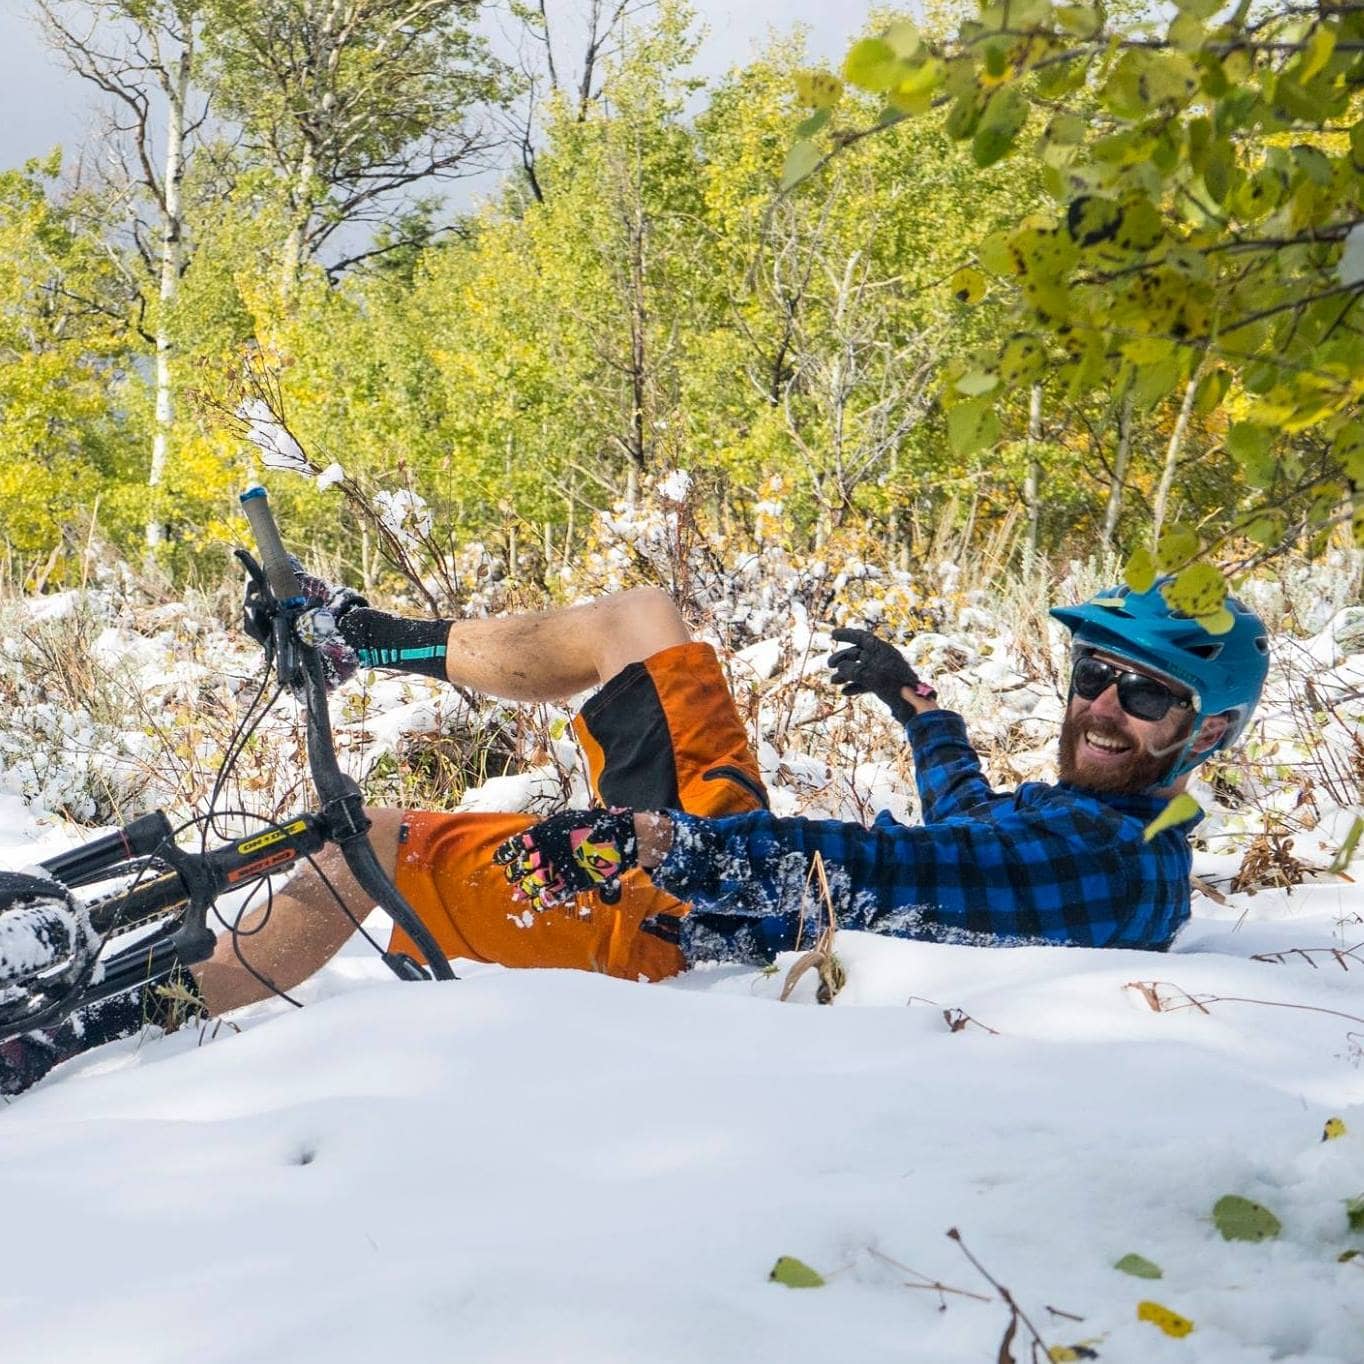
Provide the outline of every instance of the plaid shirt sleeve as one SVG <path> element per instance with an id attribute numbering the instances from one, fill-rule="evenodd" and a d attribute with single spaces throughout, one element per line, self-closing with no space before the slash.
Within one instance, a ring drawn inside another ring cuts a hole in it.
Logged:
<path id="1" fill-rule="evenodd" d="M 1100 947 L 1115 939 L 1130 906 L 1133 870 L 1141 851 L 1119 833 L 1119 825 L 1082 806 L 1065 805 L 1045 810 L 1009 809 L 988 820 L 959 815 L 925 826 L 879 825 L 869 829 L 859 824 L 775 817 L 767 812 L 710 820 L 674 813 L 674 846 L 651 878 L 665 891 L 692 904 L 721 931 L 715 917 L 763 920 L 761 939 L 774 950 L 811 938 L 824 912 L 816 892 L 805 889 L 811 861 L 816 852 L 823 858 L 840 927 L 900 936 L 977 943 L 1050 942 Z"/>
<path id="2" fill-rule="evenodd" d="M 937 710 L 916 717 L 907 724 L 926 824 L 905 826 L 882 814 L 871 829 L 854 823 L 776 817 L 765 811 L 718 820 L 673 813 L 674 843 L 663 863 L 649 874 L 657 885 L 693 907 L 678 925 L 688 960 L 757 960 L 812 940 L 825 912 L 809 882 L 813 855 L 822 855 L 840 927 L 905 937 L 991 945 L 1032 942 L 1164 950 L 1188 915 L 1189 849 L 1186 826 L 1166 830 L 1148 843 L 1142 833 L 1166 802 L 1150 795 L 1100 797 L 1071 787 L 1027 783 L 1015 793 L 994 793 L 985 780 L 959 715 Z"/>
<path id="3" fill-rule="evenodd" d="M 973 808 L 1008 797 L 993 792 L 983 774 L 978 757 L 967 737 L 964 722 L 957 713 L 941 709 L 921 713 L 907 722 L 906 732 L 911 744 L 923 821 L 929 823 L 967 812 Z"/>

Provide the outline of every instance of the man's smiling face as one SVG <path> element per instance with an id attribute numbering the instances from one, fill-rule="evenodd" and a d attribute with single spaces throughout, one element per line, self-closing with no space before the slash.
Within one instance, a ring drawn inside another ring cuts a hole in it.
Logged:
<path id="1" fill-rule="evenodd" d="M 1058 758 L 1061 780 L 1098 792 L 1133 794 L 1158 786 L 1168 773 L 1193 723 L 1193 711 L 1175 705 L 1157 722 L 1130 716 L 1120 705 L 1116 685 L 1110 685 L 1091 701 L 1072 693 L 1060 734 Z M 1092 657 L 1121 669 L 1166 681 L 1153 671 L 1114 655 L 1094 651 Z M 1215 741 L 1215 733 L 1200 733 L 1200 748 Z M 1174 684 L 1167 684 L 1176 695 L 1188 695 Z M 1213 727 L 1219 735 L 1224 726 Z"/>

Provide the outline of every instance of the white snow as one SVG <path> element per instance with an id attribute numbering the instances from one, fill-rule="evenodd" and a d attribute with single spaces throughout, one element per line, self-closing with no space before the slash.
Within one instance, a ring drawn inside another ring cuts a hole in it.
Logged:
<path id="1" fill-rule="evenodd" d="M 1 1281 L 7 1360 L 209 1361 L 426 1359 L 600 1361 L 992 1360 L 1008 1316 L 1003 1304 L 914 1288 L 878 1254 L 955 1288 L 992 1293 L 945 1234 L 952 1227 L 1053 1343 L 1093 1340 L 1102 1359 L 1246 1364 L 1287 1358 L 1319 1364 L 1356 1362 L 1364 1316 L 1343 1203 L 1364 1188 L 1364 1085 L 1343 1019 L 1244 1003 L 1156 1014 L 1127 983 L 1159 978 L 1188 991 L 1357 1010 L 1358 986 L 1343 972 L 1247 961 L 1249 942 L 1226 924 L 1201 925 L 1197 949 L 1171 955 L 1047 949 L 985 950 L 843 936 L 837 945 L 850 981 L 831 1009 L 812 1006 L 805 977 L 792 1003 L 776 1003 L 782 977 L 733 968 L 697 971 L 670 986 L 646 987 L 586 974 L 473 968 L 457 984 L 412 986 L 386 980 L 378 963 L 348 953 L 311 984 L 303 1011 L 260 1005 L 199 1046 L 195 1034 L 112 1045 L 75 1061 L 6 1111 L 0 1124 L 0 1197 L 23 1244 Z M 1262 1244 L 1225 1243 L 1209 1221 L 1215 1199 L 1233 1191 L 1266 1204 L 1284 1223 L 1280 1239 Z M 781 1254 L 795 1255 L 832 1278 L 822 1290 L 793 1291 L 766 1280 Z M 1136 1303 L 1150 1297 L 1194 1320 L 1194 1336 L 1172 1341 L 1136 1318 Z M 1255 947 L 1335 940 L 1334 924 L 1321 918 L 1255 934 Z M 1133 1250 L 1161 1265 L 1165 1279 L 1149 1284 L 1111 1268 Z M 1323 1144 L 1322 1123 L 1343 1115 L 1348 1135 Z M 971 1019 L 951 1032 L 942 1010 Z"/>
<path id="2" fill-rule="evenodd" d="M 281 422 L 269 404 L 263 398 L 251 398 L 242 403 L 237 414 L 246 425 L 246 438 L 257 450 L 263 464 L 268 468 L 311 476 L 313 472 L 310 462 L 294 437 Z"/>
<path id="3" fill-rule="evenodd" d="M 1009 1291 L 1049 1345 L 1087 1343 L 1106 1364 L 1360 1364 L 1364 1350 L 1364 1235 L 1350 1232 L 1345 1203 L 1364 1191 L 1364 854 L 1343 878 L 1323 872 L 1359 807 L 1352 769 L 1364 640 L 1343 594 L 1307 622 L 1318 642 L 1277 640 L 1273 700 L 1231 776 L 1240 792 L 1197 788 L 1208 809 L 1193 918 L 1170 954 L 1040 948 L 993 950 L 839 934 L 834 945 L 848 981 L 830 1008 L 815 1005 L 813 972 L 779 1003 L 791 953 L 773 971 L 704 966 L 662 986 L 456 962 L 455 984 L 398 984 L 358 939 L 298 992 L 305 1009 L 270 1002 L 203 1028 L 115 1043 L 70 1061 L 0 1112 L 0 1197 L 12 1245 L 0 1275 L 0 1332 L 6 1364 L 309 1361 L 649 1361 L 980 1364 L 997 1359 L 1009 1312 L 948 1231 Z M 883 807 L 909 818 L 915 801 L 897 730 L 867 701 L 849 705 L 820 686 L 827 631 L 791 595 L 834 569 L 794 568 L 771 546 L 759 565 L 714 586 L 712 633 L 744 651 L 734 682 L 755 722 L 775 808 L 867 818 Z M 1026 664 L 987 602 L 955 608 L 930 592 L 914 600 L 942 620 L 905 651 L 966 715 L 998 779 L 1050 778 L 1060 706 L 1054 682 Z M 34 692 L 9 718 L 0 784 L 0 866 L 25 867 L 84 836 L 44 810 L 120 772 L 130 742 Z M 408 678 L 343 689 L 336 699 L 338 744 L 357 773 L 411 734 L 482 722 L 451 692 Z M 251 694 L 215 632 L 190 647 L 163 622 L 126 655 L 153 711 L 178 706 L 184 727 Z M 548 716 L 541 757 L 464 795 L 464 809 L 541 809 L 583 793 L 560 717 Z M 286 697 L 272 710 L 234 800 L 301 804 L 296 706 Z M 1236 892 L 1229 885 L 1273 811 L 1312 873 L 1304 884 Z M 1225 1193 L 1263 1202 L 1283 1222 L 1280 1236 L 1260 1244 L 1223 1241 L 1210 1214 Z M 1299 709 L 1306 676 L 1339 709 L 1312 750 Z M 824 1288 L 792 1291 L 766 1277 L 780 1255 L 797 1256 L 829 1278 Z M 1150 1298 L 1193 1320 L 1193 1334 L 1176 1340 L 1136 1316 Z M 667 522 L 619 515 L 638 552 L 663 553 Z M 1129 1251 L 1156 1262 L 1165 1277 L 1147 1282 L 1112 1268 Z M 907 582 L 838 567 L 846 582 L 910 594 Z M 199 799 L 157 769 L 146 799 Z M 591 564 L 608 580 L 619 561 L 607 543 Z M 1322 1141 L 1328 1118 L 1343 1118 L 1345 1135 Z M 837 624 L 871 618 L 838 604 Z M 1029 1359 L 1023 1326 L 1012 1353 Z M 955 565 L 935 575 L 954 591 Z"/>

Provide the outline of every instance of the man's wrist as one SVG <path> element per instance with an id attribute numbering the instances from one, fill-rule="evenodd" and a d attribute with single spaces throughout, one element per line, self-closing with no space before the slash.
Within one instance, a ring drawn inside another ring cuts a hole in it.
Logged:
<path id="1" fill-rule="evenodd" d="M 663 862 L 672 846 L 674 833 L 673 821 L 666 815 L 656 812 L 637 812 L 633 815 L 639 865 L 647 870 L 655 868 Z"/>
<path id="2" fill-rule="evenodd" d="M 912 708 L 917 716 L 940 708 L 936 692 L 925 684 L 919 682 L 916 686 L 905 686 L 901 688 L 900 697 L 905 704 Z"/>

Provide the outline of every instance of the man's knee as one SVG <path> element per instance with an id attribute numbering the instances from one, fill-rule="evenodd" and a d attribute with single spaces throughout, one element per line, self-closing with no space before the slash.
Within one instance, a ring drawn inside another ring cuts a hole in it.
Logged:
<path id="1" fill-rule="evenodd" d="M 671 596 L 660 588 L 642 587 L 618 593 L 603 599 L 601 604 L 607 612 L 606 627 L 599 638 L 598 667 L 601 681 L 605 682 L 631 663 L 640 662 L 664 649 L 689 642 L 690 633 Z"/>

